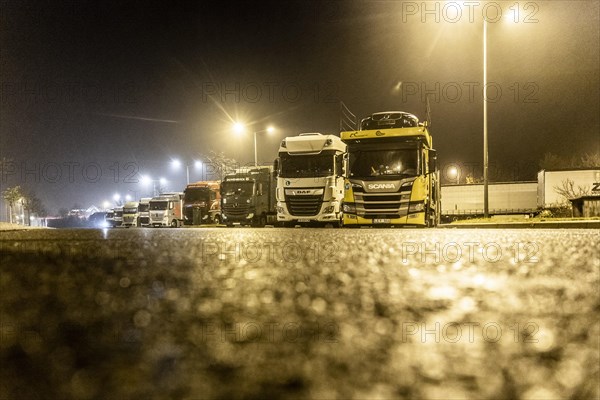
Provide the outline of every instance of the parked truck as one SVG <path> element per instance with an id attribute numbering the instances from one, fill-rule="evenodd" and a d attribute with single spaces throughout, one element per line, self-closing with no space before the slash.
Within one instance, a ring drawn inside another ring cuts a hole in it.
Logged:
<path id="1" fill-rule="evenodd" d="M 184 224 L 189 225 L 212 224 L 217 224 L 221 223 L 220 192 L 220 181 L 199 181 L 187 185 L 184 191 L 183 212 Z"/>
<path id="2" fill-rule="evenodd" d="M 152 198 L 141 198 L 139 203 L 138 206 L 139 222 L 139 226 L 143 227 L 147 227 L 150 226 L 150 222 L 149 203 L 151 199 Z"/>
<path id="3" fill-rule="evenodd" d="M 125 203 L 123 207 L 122 226 L 125 227 L 135 227 L 139 226 L 139 212 L 138 210 L 139 202 L 135 201 L 131 201 Z"/>
<path id="4" fill-rule="evenodd" d="M 150 215 L 150 225 L 153 227 L 163 227 L 167 226 L 174 227 L 179 227 L 183 225 L 183 193 L 175 192 L 173 193 L 164 193 L 151 199 L 149 203 Z"/>
<path id="5" fill-rule="evenodd" d="M 342 224 L 342 202 L 344 198 L 344 179 L 346 175 L 347 159 L 347 147 L 338 136 L 330 135 L 324 135 L 320 133 L 303 133 L 297 136 L 287 137 L 281 143 L 276 163 L 277 187 L 276 195 L 277 203 L 277 221 L 284 226 L 294 226 L 298 224 L 329 225 L 339 228 Z"/>
<path id="6" fill-rule="evenodd" d="M 123 217 L 123 207 L 121 206 L 114 208 L 113 223 L 113 227 L 119 227 L 122 225 Z"/>
<path id="7" fill-rule="evenodd" d="M 436 153 L 432 146 L 432 138 L 428 129 L 429 123 L 420 123 L 415 115 L 400 111 L 374 113 L 361 121 L 357 130 L 341 132 L 341 139 L 348 145 L 349 167 L 345 190 L 343 222 L 345 226 L 437 226 L 440 216 L 440 192 Z"/>
<path id="8" fill-rule="evenodd" d="M 276 185 L 272 167 L 257 166 L 237 169 L 232 173 L 224 176 L 220 189 L 221 200 L 222 222 L 229 227 L 236 225 L 249 225 L 257 227 L 263 227 L 267 224 L 275 224 L 277 220 L 275 191 Z"/>
<path id="9" fill-rule="evenodd" d="M 530 182 L 488 183 L 488 211 L 490 215 L 512 215 L 521 214 L 528 215 L 537 213 L 537 196 L 538 182 Z M 441 215 L 444 222 L 468 218 L 483 217 L 484 213 L 483 194 L 483 184 L 454 184 L 441 186 Z"/>
<path id="10" fill-rule="evenodd" d="M 114 218 L 115 214 L 114 209 L 115 208 L 108 210 L 106 214 L 105 219 L 107 227 L 115 227 L 115 222 Z"/>

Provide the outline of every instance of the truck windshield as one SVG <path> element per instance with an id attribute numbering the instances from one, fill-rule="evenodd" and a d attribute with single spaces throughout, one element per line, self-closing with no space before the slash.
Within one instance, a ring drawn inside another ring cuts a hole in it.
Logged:
<path id="1" fill-rule="evenodd" d="M 252 181 L 235 181 L 231 182 L 224 182 L 222 188 L 222 196 L 231 196 L 235 195 L 244 196 L 252 196 L 253 192 L 253 187 L 254 185 Z"/>
<path id="2" fill-rule="evenodd" d="M 147 203 L 143 204 L 140 204 L 138 207 L 138 211 L 141 212 L 145 212 L 149 210 L 149 204 Z"/>
<path id="3" fill-rule="evenodd" d="M 185 188 L 184 200 L 186 203 L 201 202 L 208 202 L 209 198 L 210 190 L 207 188 Z"/>
<path id="4" fill-rule="evenodd" d="M 318 177 L 324 177 L 334 175 L 334 156 L 331 154 L 309 155 L 291 155 L 283 153 L 280 157 L 280 176 L 284 178 Z"/>
<path id="5" fill-rule="evenodd" d="M 356 150 L 350 152 L 350 176 L 363 178 L 368 177 L 387 176 L 408 177 L 418 175 L 418 153 L 416 149 L 395 149 L 393 150 Z"/>
<path id="6" fill-rule="evenodd" d="M 135 213 L 139 210 L 136 208 L 124 208 L 123 211 L 123 213 Z"/>
<path id="7" fill-rule="evenodd" d="M 168 201 L 152 201 L 154 202 L 150 202 L 150 210 L 166 210 L 168 207 Z"/>

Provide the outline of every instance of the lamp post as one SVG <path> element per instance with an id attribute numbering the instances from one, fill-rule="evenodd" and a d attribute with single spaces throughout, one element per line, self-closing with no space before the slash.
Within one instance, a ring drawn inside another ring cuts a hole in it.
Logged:
<path id="1" fill-rule="evenodd" d="M 270 133 L 274 132 L 274 128 L 270 125 L 267 129 L 256 131 L 253 132 L 254 146 L 254 166 L 258 166 L 257 143 L 257 135 L 261 133 Z M 233 128 L 235 133 L 240 136 L 245 130 L 245 126 L 243 124 L 239 123 L 235 123 Z"/>
<path id="2" fill-rule="evenodd" d="M 186 170 L 186 181 L 188 186 L 190 182 L 190 175 L 189 171 L 190 165 L 187 165 L 187 162 L 185 166 Z M 176 168 L 178 168 L 181 166 L 181 162 L 177 159 L 176 159 L 172 161 L 172 165 Z M 200 161 L 194 161 L 194 167 L 197 168 L 201 168 L 202 166 L 202 162 Z"/>
<path id="3" fill-rule="evenodd" d="M 485 17 L 483 19 L 483 158 L 484 200 L 484 218 L 489 218 L 488 186 L 488 131 L 487 108 L 487 21 Z"/>
<path id="4" fill-rule="evenodd" d="M 258 166 L 257 147 L 257 134 L 259 133 L 263 133 L 265 132 L 270 134 L 271 133 L 275 130 L 274 129 L 273 127 L 268 127 L 267 129 L 260 131 L 255 131 L 254 134 L 254 159 L 255 163 L 254 164 L 256 168 Z"/>
<path id="5" fill-rule="evenodd" d="M 158 195 L 156 185 L 157 181 L 161 185 L 163 185 L 167 183 L 166 179 L 162 178 L 155 180 L 145 175 L 141 177 L 141 183 L 145 185 L 152 183 L 153 185 L 153 192 L 152 196 L 154 197 Z"/>

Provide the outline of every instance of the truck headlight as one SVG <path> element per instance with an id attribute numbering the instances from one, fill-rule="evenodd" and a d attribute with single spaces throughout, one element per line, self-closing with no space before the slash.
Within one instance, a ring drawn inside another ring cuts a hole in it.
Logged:
<path id="1" fill-rule="evenodd" d="M 284 213 L 284 208 L 280 206 L 277 206 L 276 209 L 277 209 L 277 213 L 282 214 Z"/>
<path id="2" fill-rule="evenodd" d="M 418 202 L 420 203 L 413 203 L 409 205 L 409 213 L 414 212 L 420 212 L 424 211 L 425 207 L 423 202 Z"/>
<path id="3" fill-rule="evenodd" d="M 346 213 L 356 213 L 356 207 L 355 203 L 344 203 L 343 206 L 343 211 Z"/>
<path id="4" fill-rule="evenodd" d="M 335 206 L 330 206 L 326 207 L 323 211 L 325 214 L 329 214 L 334 212 L 335 208 Z"/>

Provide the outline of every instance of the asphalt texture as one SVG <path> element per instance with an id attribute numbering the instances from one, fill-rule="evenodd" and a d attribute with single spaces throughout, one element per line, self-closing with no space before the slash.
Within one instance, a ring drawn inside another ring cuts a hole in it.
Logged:
<path id="1" fill-rule="evenodd" d="M 1 275 L 0 399 L 225 399 L 250 398 L 465 399 L 590 399 L 599 398 L 599 299 L 600 241 L 599 230 L 353 229 L 200 228 L 192 229 L 32 230 L 0 233 Z"/>

